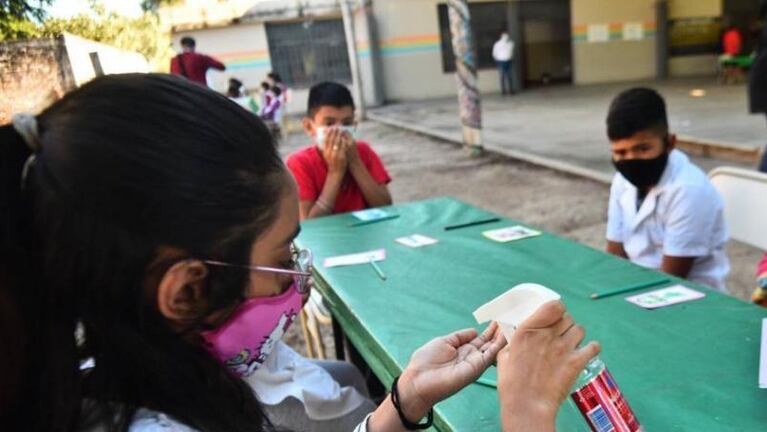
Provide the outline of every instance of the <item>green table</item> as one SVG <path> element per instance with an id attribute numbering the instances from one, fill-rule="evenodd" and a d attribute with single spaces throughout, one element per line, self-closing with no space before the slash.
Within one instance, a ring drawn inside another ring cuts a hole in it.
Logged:
<path id="1" fill-rule="evenodd" d="M 477 327 L 471 314 L 474 309 L 520 282 L 538 282 L 559 292 L 572 315 L 587 328 L 587 338 L 601 341 L 603 357 L 646 431 L 748 431 L 767 430 L 767 390 L 759 390 L 757 384 L 760 329 L 765 310 L 694 284 L 684 283 L 707 294 L 704 299 L 653 311 L 644 310 L 625 301 L 626 294 L 598 300 L 588 299 L 591 292 L 659 279 L 659 274 L 585 246 L 550 234 L 503 244 L 485 239 L 480 232 L 517 223 L 506 218 L 499 222 L 446 232 L 444 226 L 494 216 L 493 214 L 447 197 L 390 207 L 400 218 L 351 228 L 352 215 L 344 214 L 304 222 L 299 244 L 314 249 L 318 287 L 351 341 L 386 387 L 402 370 L 413 351 L 431 338 L 465 327 Z M 441 431 L 500 431 L 496 390 L 474 383 L 435 408 L 435 427 Z M 325 269 L 321 264 L 325 257 L 365 251 L 385 247 L 389 256 L 379 265 L 389 278 L 382 282 L 369 264 Z M 589 430 L 573 406 L 566 403 L 556 420 L 560 431 Z M 394 238 L 415 233 L 439 239 L 436 245 L 413 249 L 395 243 Z M 484 376 L 495 380 L 493 367 Z"/>

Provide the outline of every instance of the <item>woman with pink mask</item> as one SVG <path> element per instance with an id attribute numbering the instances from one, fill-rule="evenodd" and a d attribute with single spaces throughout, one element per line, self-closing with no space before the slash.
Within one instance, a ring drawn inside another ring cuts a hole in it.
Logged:
<path id="1" fill-rule="evenodd" d="M 1 390 L 12 381 L 11 398 L 0 398 L 0 430 L 51 431 L 267 431 L 276 429 L 246 379 L 261 368 L 275 343 L 301 308 L 302 295 L 309 289 L 310 252 L 293 247 L 299 228 L 297 191 L 262 122 L 223 96 L 170 75 L 135 74 L 102 76 L 77 89 L 37 116 L 19 115 L 0 129 L 0 279 L 2 304 L 20 313 L 10 321 L 14 332 L 2 331 L 2 348 L 11 337 L 24 339 L 23 348 L 3 353 L 14 379 L 0 381 Z M 599 351 L 594 342 L 578 349 L 583 333 L 558 303 L 549 303 L 519 328 L 508 347 L 494 325 L 480 335 L 471 329 L 436 338 L 415 352 L 388 396 L 353 428 L 375 432 L 405 431 L 429 417 L 432 406 L 475 380 L 492 363 L 497 360 L 500 407 L 505 431 L 553 430 L 555 414 L 582 366 Z"/>

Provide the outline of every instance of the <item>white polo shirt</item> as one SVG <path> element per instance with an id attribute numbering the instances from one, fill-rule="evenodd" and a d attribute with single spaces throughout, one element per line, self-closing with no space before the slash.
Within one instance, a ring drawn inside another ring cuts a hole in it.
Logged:
<path id="1" fill-rule="evenodd" d="M 725 278 L 729 271 L 729 263 L 725 250 L 728 235 L 723 213 L 723 200 L 703 171 L 693 164 L 685 154 L 678 150 L 671 150 L 667 166 L 658 184 L 650 190 L 637 210 L 637 189 L 618 172 L 612 182 L 609 202 L 606 238 L 610 241 L 622 243 L 630 261 L 645 267 L 660 269 L 664 255 L 678 257 L 697 257 L 687 278 L 726 293 Z"/>

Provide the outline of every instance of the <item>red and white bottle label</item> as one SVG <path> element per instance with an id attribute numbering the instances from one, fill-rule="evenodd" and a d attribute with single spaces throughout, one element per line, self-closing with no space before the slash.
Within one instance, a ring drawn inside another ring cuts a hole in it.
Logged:
<path id="1" fill-rule="evenodd" d="M 578 408 L 589 424 L 593 432 L 640 432 L 642 429 L 632 410 L 626 401 L 612 376 L 606 368 L 585 385 L 571 395 Z"/>

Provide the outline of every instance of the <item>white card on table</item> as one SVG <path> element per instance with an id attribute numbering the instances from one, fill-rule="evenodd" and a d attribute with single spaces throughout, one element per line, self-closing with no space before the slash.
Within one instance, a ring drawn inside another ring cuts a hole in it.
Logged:
<path id="1" fill-rule="evenodd" d="M 384 210 L 376 208 L 371 209 L 363 210 L 352 212 L 352 216 L 359 220 L 363 222 L 372 221 L 388 217 L 390 213 Z"/>
<path id="2" fill-rule="evenodd" d="M 540 235 L 541 232 L 519 225 L 508 227 L 486 231 L 482 233 L 485 237 L 498 242 L 508 242 L 521 239 Z"/>
<path id="3" fill-rule="evenodd" d="M 438 240 L 423 235 L 417 234 L 413 234 L 408 236 L 402 237 L 395 239 L 395 241 L 401 244 L 412 248 L 416 248 L 424 246 L 432 245 L 438 243 Z"/>
<path id="4" fill-rule="evenodd" d="M 762 319 L 761 345 L 760 354 L 759 381 L 759 388 L 763 389 L 767 388 L 767 318 Z"/>
<path id="5" fill-rule="evenodd" d="M 705 294 L 686 287 L 681 285 L 673 285 L 673 286 L 633 296 L 627 297 L 626 300 L 630 302 L 646 309 L 654 309 L 703 298 Z"/>
<path id="6" fill-rule="evenodd" d="M 324 260 L 323 265 L 326 268 L 351 265 L 366 264 L 372 261 L 383 261 L 386 257 L 386 249 L 378 249 L 369 251 L 341 256 L 329 257 Z"/>

